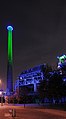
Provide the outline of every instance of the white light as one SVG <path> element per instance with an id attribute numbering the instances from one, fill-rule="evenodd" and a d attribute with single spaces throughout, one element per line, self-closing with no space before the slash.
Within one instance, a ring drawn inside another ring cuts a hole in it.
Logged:
<path id="1" fill-rule="evenodd" d="M 22 77 L 19 78 L 22 79 Z"/>
<path id="2" fill-rule="evenodd" d="M 0 91 L 0 95 L 2 95 L 2 91 Z"/>
<path id="3" fill-rule="evenodd" d="M 66 81 L 66 78 L 64 78 L 63 81 Z"/>

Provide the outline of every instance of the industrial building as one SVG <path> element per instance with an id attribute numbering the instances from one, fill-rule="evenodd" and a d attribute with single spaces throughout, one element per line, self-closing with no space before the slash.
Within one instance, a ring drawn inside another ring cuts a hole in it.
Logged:
<path id="1" fill-rule="evenodd" d="M 42 64 L 42 65 L 37 66 L 33 68 L 31 68 L 22 72 L 17 78 L 16 82 L 15 82 L 14 90 L 19 93 L 19 95 L 22 95 L 24 93 L 24 90 L 25 92 L 30 93 L 32 94 L 33 93 L 37 92 L 38 87 L 41 80 L 43 80 L 44 79 L 44 71 L 46 67 L 46 64 Z M 27 88 L 25 89 L 25 88 Z M 26 91 L 25 91 L 26 90 Z"/>

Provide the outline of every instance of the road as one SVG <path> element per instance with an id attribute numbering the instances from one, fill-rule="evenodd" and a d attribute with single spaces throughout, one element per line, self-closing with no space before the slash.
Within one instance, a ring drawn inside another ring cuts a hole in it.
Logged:
<path id="1" fill-rule="evenodd" d="M 64 114 L 61 114 L 60 112 L 58 113 L 59 112 L 54 111 L 55 112 L 57 113 L 54 113 L 53 112 L 53 110 L 48 109 L 50 110 L 46 109 L 34 108 L 35 107 L 30 108 L 32 107 L 25 107 L 25 108 L 22 106 L 0 106 L 0 119 L 66 119 L 66 115 L 63 115 L 66 113 L 64 112 Z M 16 110 L 16 117 L 12 117 L 11 109 L 12 111 L 12 109 Z M 62 112 L 63 112 L 62 110 L 61 113 Z"/>

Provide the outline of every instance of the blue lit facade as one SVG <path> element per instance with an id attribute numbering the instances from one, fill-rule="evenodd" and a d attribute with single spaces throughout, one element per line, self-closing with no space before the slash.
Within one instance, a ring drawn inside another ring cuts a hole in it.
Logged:
<path id="1" fill-rule="evenodd" d="M 44 79 L 44 74 L 43 70 L 46 66 L 46 64 L 42 64 L 44 65 L 40 65 L 35 67 L 28 70 L 23 71 L 18 77 L 15 83 L 15 87 L 14 85 L 15 89 L 16 92 L 16 90 L 21 90 L 19 89 L 25 86 L 32 89 L 30 90 L 33 92 L 37 92 L 37 89 L 39 85 L 40 81 Z M 21 91 L 19 91 L 19 92 L 20 92 Z"/>

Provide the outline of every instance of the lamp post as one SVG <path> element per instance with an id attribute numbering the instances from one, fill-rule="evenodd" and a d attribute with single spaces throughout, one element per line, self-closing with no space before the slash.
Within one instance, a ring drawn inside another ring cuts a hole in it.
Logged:
<path id="1" fill-rule="evenodd" d="M 2 87 L 1 88 L 2 82 L 0 78 L 0 91 Z"/>
<path id="2" fill-rule="evenodd" d="M 2 86 L 2 82 L 0 78 L 0 90 L 1 102 L 1 106 L 3 106 L 3 95 Z"/>

